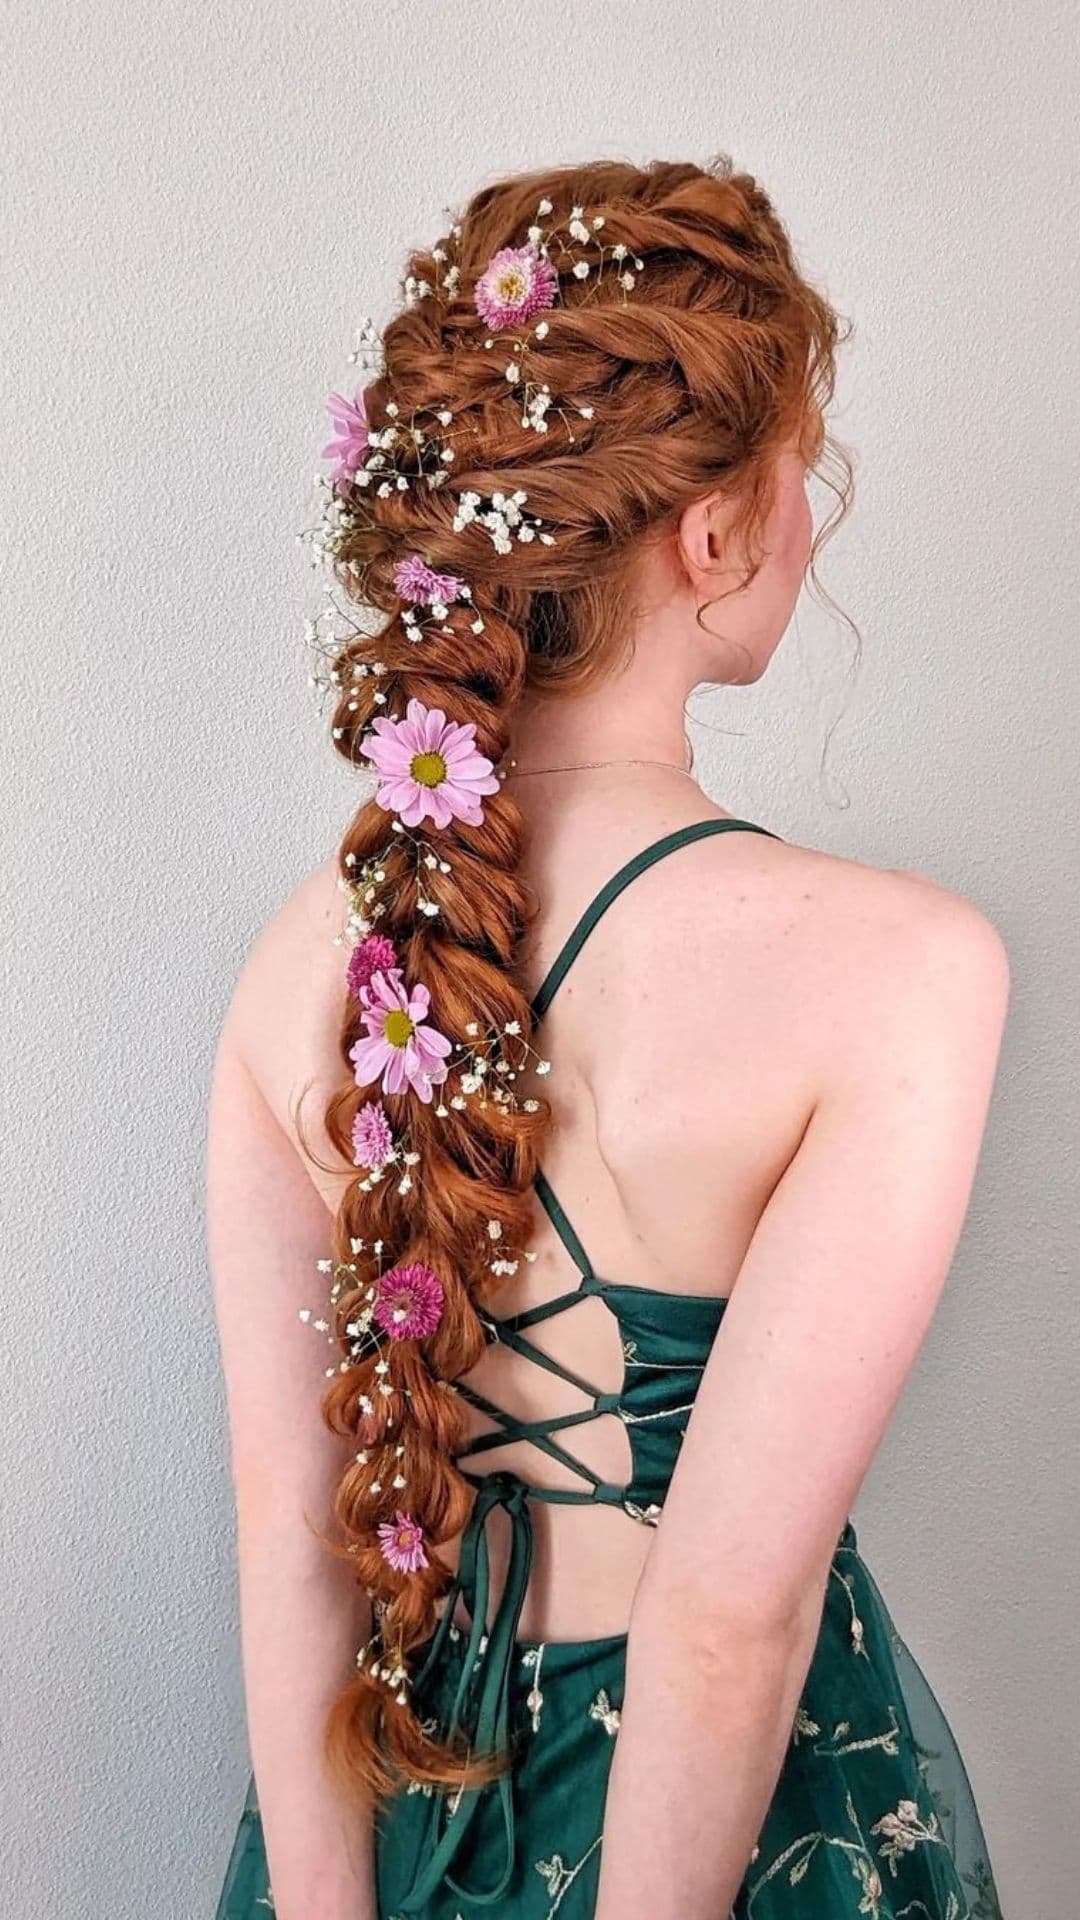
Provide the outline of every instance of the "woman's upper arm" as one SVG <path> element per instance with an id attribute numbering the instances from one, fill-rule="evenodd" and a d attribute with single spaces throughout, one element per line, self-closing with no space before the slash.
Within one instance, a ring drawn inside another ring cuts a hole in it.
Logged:
<path id="1" fill-rule="evenodd" d="M 208 1108 L 206 1182 L 208 1253 L 228 1405 L 232 1468 L 243 1520 L 265 1507 L 270 1513 L 298 1497 L 319 1525 L 325 1524 L 327 1496 L 348 1455 L 348 1442 L 325 1429 L 320 1410 L 327 1369 L 340 1356 L 323 1335 L 298 1317 L 304 1307 L 320 1318 L 326 1304 L 329 1283 L 316 1264 L 330 1255 L 332 1221 L 330 1208 L 308 1174 L 299 1148 L 271 1103 L 275 1086 L 310 1077 L 312 1062 L 299 1075 L 281 1052 L 290 1022 L 281 1023 L 280 1008 L 290 1006 L 289 982 L 300 966 L 294 909 L 263 932 L 238 982 L 217 1043 Z M 315 1061 L 316 1094 L 323 1074 Z M 252 1056 L 262 1034 L 261 1058 Z M 309 993 L 319 985 L 309 972 Z"/>
<path id="2" fill-rule="evenodd" d="M 785 1628 L 820 1600 L 833 1549 L 931 1322 L 962 1228 L 980 1150 L 1009 995 L 1005 949 L 993 926 L 964 901 L 936 889 L 884 940 L 858 985 L 859 1000 L 836 1043 L 829 1081 L 753 1235 L 703 1377 L 642 1588 L 670 1606 L 685 1597 L 690 1619 Z"/>

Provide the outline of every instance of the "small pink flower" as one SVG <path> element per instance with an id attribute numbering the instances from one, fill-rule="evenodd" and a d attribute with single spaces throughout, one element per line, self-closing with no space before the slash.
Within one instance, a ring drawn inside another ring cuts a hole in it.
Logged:
<path id="1" fill-rule="evenodd" d="M 322 458 L 335 458 L 337 464 L 331 477 L 335 485 L 351 476 L 360 465 L 369 443 L 364 390 L 358 387 L 353 402 L 334 392 L 326 404 L 335 428 L 334 438 L 322 449 Z"/>
<path id="2" fill-rule="evenodd" d="M 375 972 L 380 971 L 387 972 L 396 965 L 397 957 L 393 943 L 389 938 L 379 935 L 369 935 L 352 949 L 347 970 L 347 982 L 350 990 L 358 999 L 363 987 L 369 984 Z"/>
<path id="3" fill-rule="evenodd" d="M 425 1264 L 413 1263 L 393 1268 L 381 1276 L 372 1312 L 373 1321 L 393 1340 L 424 1339 L 434 1331 L 441 1318 L 445 1301 L 444 1290 L 438 1278 Z"/>
<path id="4" fill-rule="evenodd" d="M 416 827 L 429 817 L 437 828 L 445 828 L 454 817 L 476 827 L 484 818 L 479 796 L 495 793 L 499 787 L 492 762 L 475 749 L 475 724 L 450 722 L 441 708 L 429 709 L 416 698 L 409 700 L 405 719 L 376 718 L 371 732 L 361 744 L 360 752 L 371 760 L 382 780 L 375 797 L 381 807 L 398 815 L 405 826 Z"/>
<path id="5" fill-rule="evenodd" d="M 432 1027 L 423 1024 L 430 1007 L 430 992 L 420 983 L 409 992 L 398 969 L 377 972 L 359 994 L 366 1033 L 348 1051 L 354 1065 L 356 1085 L 364 1086 L 380 1078 L 383 1093 L 400 1094 L 409 1085 L 425 1105 L 431 1102 L 433 1087 L 442 1083 L 447 1075 L 446 1056 L 453 1050 L 451 1041 Z"/>
<path id="6" fill-rule="evenodd" d="M 412 1515 L 398 1510 L 393 1521 L 381 1523 L 376 1530 L 380 1549 L 384 1558 L 398 1573 L 411 1573 L 427 1567 L 429 1563 L 423 1545 L 422 1529 Z"/>
<path id="7" fill-rule="evenodd" d="M 501 330 L 527 319 L 535 312 L 554 305 L 558 280 L 556 271 L 549 259 L 530 245 L 517 248 L 504 248 L 494 255 L 477 282 L 474 297 L 477 309 L 493 331 Z"/>
<path id="8" fill-rule="evenodd" d="M 354 1163 L 371 1171 L 383 1167 L 389 1159 L 393 1149 L 393 1138 L 390 1126 L 381 1102 L 368 1102 L 355 1114 L 352 1126 L 352 1140 L 354 1151 Z"/>
<path id="9" fill-rule="evenodd" d="M 395 589 L 401 598 L 414 604 L 451 604 L 462 594 L 466 583 L 455 575 L 438 573 L 431 569 L 419 553 L 414 553 L 397 562 L 393 574 Z"/>

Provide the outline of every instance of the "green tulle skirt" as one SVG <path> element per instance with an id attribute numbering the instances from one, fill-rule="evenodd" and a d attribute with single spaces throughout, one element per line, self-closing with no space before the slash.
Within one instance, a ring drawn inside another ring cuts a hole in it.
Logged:
<path id="1" fill-rule="evenodd" d="M 803 1690 L 785 1762 L 733 1911 L 733 1920 L 1003 1920 L 969 1779 L 940 1705 L 893 1622 L 849 1529 L 852 1544 L 838 1548 L 829 1578 L 820 1634 Z M 517 1642 L 508 1679 L 515 1762 L 509 1781 L 453 1802 L 443 1791 L 408 1790 L 383 1805 L 376 1836 L 380 1920 L 592 1920 L 597 1894 L 605 1792 L 623 1696 L 626 1637 L 572 1643 Z M 229 1863 L 216 1920 L 262 1920 L 273 1910 L 255 1788 L 251 1782 Z M 462 1674 L 467 1639 L 456 1633 L 416 1694 L 422 1716 L 446 1725 Z M 458 1821 L 460 1836 L 436 1885 L 427 1887 L 434 1850 Z"/>

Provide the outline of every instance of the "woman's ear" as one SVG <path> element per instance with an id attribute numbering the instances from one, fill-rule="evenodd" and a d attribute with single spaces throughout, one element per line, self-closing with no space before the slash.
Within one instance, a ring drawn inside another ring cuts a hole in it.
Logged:
<path id="1" fill-rule="evenodd" d="M 677 545 L 681 559 L 691 584 L 695 584 L 700 575 L 709 568 L 711 557 L 711 543 L 709 521 L 709 501 L 707 497 L 692 502 L 683 511 L 678 520 Z"/>
<path id="2" fill-rule="evenodd" d="M 693 585 L 706 576 L 715 576 L 729 559 L 729 541 L 737 510 L 737 503 L 724 491 L 718 489 L 687 505 L 680 516 L 678 524 L 677 545 L 685 570 Z"/>

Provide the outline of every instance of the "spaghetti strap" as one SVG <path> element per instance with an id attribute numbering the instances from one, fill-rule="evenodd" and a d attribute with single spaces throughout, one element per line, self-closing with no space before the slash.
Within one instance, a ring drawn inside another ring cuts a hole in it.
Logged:
<path id="1" fill-rule="evenodd" d="M 640 851 L 610 878 L 581 915 L 545 977 L 532 1001 L 533 1017 L 538 1024 L 546 1013 L 558 989 L 589 936 L 603 915 L 624 890 L 642 873 L 677 849 L 720 832 L 737 829 L 759 833 L 779 839 L 771 830 L 746 820 L 726 818 L 698 822 L 674 831 Z"/>
<path id="2" fill-rule="evenodd" d="M 779 838 L 769 830 L 750 821 L 730 818 L 702 821 L 674 831 L 642 849 L 611 876 L 579 918 L 532 1001 L 533 1020 L 539 1025 L 564 978 L 600 919 L 617 898 L 641 874 L 680 847 L 727 830 L 740 829 Z M 534 1183 L 536 1195 L 579 1272 L 581 1288 L 587 1288 L 594 1276 L 594 1269 L 582 1241 L 542 1171 L 537 1172 Z"/>
<path id="3" fill-rule="evenodd" d="M 578 1271 L 581 1280 L 586 1281 L 594 1277 L 592 1265 L 581 1241 L 543 1173 L 538 1171 L 534 1180 L 535 1191 L 558 1236 Z"/>

